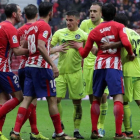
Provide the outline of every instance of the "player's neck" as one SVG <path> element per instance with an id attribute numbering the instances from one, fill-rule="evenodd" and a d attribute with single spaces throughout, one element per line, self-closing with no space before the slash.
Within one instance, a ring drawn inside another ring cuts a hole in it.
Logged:
<path id="1" fill-rule="evenodd" d="M 99 25 L 101 20 L 98 21 L 94 21 L 96 22 L 92 21 L 93 25 L 97 26 L 98 25 Z"/>
<path id="2" fill-rule="evenodd" d="M 40 17 L 40 19 L 44 20 L 47 24 L 49 21 L 49 17 L 45 17 L 44 19 L 44 17 Z"/>
<path id="3" fill-rule="evenodd" d="M 27 18 L 27 23 L 32 23 L 36 22 L 36 19 L 28 20 Z"/>
<path id="4" fill-rule="evenodd" d="M 6 21 L 10 22 L 10 24 L 11 22 L 13 26 L 14 24 L 15 26 L 16 22 L 13 18 L 6 18 Z"/>

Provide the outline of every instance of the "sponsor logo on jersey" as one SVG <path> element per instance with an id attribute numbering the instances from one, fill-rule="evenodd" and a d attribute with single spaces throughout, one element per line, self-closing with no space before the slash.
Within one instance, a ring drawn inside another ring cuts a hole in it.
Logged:
<path id="1" fill-rule="evenodd" d="M 67 41 L 64 39 L 60 42 L 65 43 Z"/>
<path id="2" fill-rule="evenodd" d="M 43 37 L 46 38 L 47 38 L 48 34 L 48 31 L 44 31 L 43 33 Z"/>
<path id="3" fill-rule="evenodd" d="M 76 35 L 75 36 L 76 39 L 80 39 L 81 36 L 78 34 Z"/>
<path id="4" fill-rule="evenodd" d="M 12 37 L 13 43 L 17 43 L 18 41 L 17 40 L 17 36 L 15 35 Z"/>

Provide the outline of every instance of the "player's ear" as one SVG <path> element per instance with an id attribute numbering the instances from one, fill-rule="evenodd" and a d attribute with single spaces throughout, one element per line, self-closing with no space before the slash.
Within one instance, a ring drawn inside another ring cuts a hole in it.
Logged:
<path id="1" fill-rule="evenodd" d="M 13 12 L 12 15 L 14 18 L 16 17 L 17 13 L 15 12 Z"/>
<path id="2" fill-rule="evenodd" d="M 53 17 L 53 11 L 50 11 L 49 13 L 49 17 Z"/>

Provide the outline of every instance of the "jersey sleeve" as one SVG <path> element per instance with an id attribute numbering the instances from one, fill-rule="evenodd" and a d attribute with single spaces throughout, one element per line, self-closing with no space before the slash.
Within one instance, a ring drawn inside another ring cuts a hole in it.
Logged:
<path id="1" fill-rule="evenodd" d="M 124 25 L 120 24 L 119 27 L 119 34 L 121 41 L 123 45 L 127 51 L 129 55 L 132 55 L 133 54 L 132 47 L 128 39 L 126 32 L 126 27 L 125 29 Z"/>
<path id="2" fill-rule="evenodd" d="M 38 39 L 38 40 L 42 40 L 42 41 L 46 42 L 47 40 L 51 34 L 51 29 L 49 25 L 47 23 L 46 25 L 42 24 L 41 24 L 38 30 L 39 30 Z"/>
<path id="3" fill-rule="evenodd" d="M 14 28 L 10 31 L 9 32 L 9 38 L 10 48 L 12 48 L 19 47 L 19 43 L 17 35 L 17 30 L 18 29 Z"/>
<path id="4" fill-rule="evenodd" d="M 88 56 L 89 53 L 93 46 L 94 40 L 94 30 L 92 30 L 89 35 L 85 46 L 84 48 L 80 47 L 79 50 L 80 55 L 84 58 Z"/>
<path id="5" fill-rule="evenodd" d="M 59 42 L 59 31 L 60 30 L 56 31 L 52 37 L 51 45 L 54 46 Z"/>

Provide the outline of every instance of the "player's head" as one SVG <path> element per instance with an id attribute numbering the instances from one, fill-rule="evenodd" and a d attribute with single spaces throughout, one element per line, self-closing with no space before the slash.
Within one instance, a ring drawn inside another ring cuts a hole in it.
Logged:
<path id="1" fill-rule="evenodd" d="M 125 14 L 121 13 L 122 14 L 117 14 L 114 19 L 114 21 L 121 23 L 125 26 L 127 26 L 128 22 L 128 18 L 127 17 Z"/>
<path id="2" fill-rule="evenodd" d="M 16 23 L 20 22 L 22 13 L 21 14 L 21 10 L 20 7 L 16 4 L 12 4 L 14 3 L 10 4 L 9 4 L 5 6 L 5 14 L 7 18 L 14 18 Z"/>
<path id="3" fill-rule="evenodd" d="M 73 11 L 68 11 L 66 14 L 66 20 L 67 28 L 72 31 L 73 31 L 77 30 L 79 22 L 80 16 L 79 12 L 72 10 Z"/>
<path id="4" fill-rule="evenodd" d="M 94 2 L 94 4 L 93 2 L 89 10 L 90 14 L 90 18 L 94 25 L 95 24 L 99 24 L 102 16 L 102 3 L 98 2 Z"/>
<path id="5" fill-rule="evenodd" d="M 105 21 L 109 21 L 114 19 L 116 13 L 116 9 L 114 5 L 110 3 L 107 3 L 103 5 L 102 8 L 102 14 L 103 18 Z"/>
<path id="6" fill-rule="evenodd" d="M 50 20 L 51 20 L 53 16 L 53 8 L 52 10 L 53 4 L 49 2 L 42 2 L 39 6 L 39 16 L 45 18 L 46 18 L 48 15 Z"/>
<path id="7" fill-rule="evenodd" d="M 38 13 L 37 8 L 35 5 L 31 4 L 30 4 L 28 5 L 24 8 L 25 15 L 27 19 L 31 20 L 37 17 L 37 11 Z"/>

